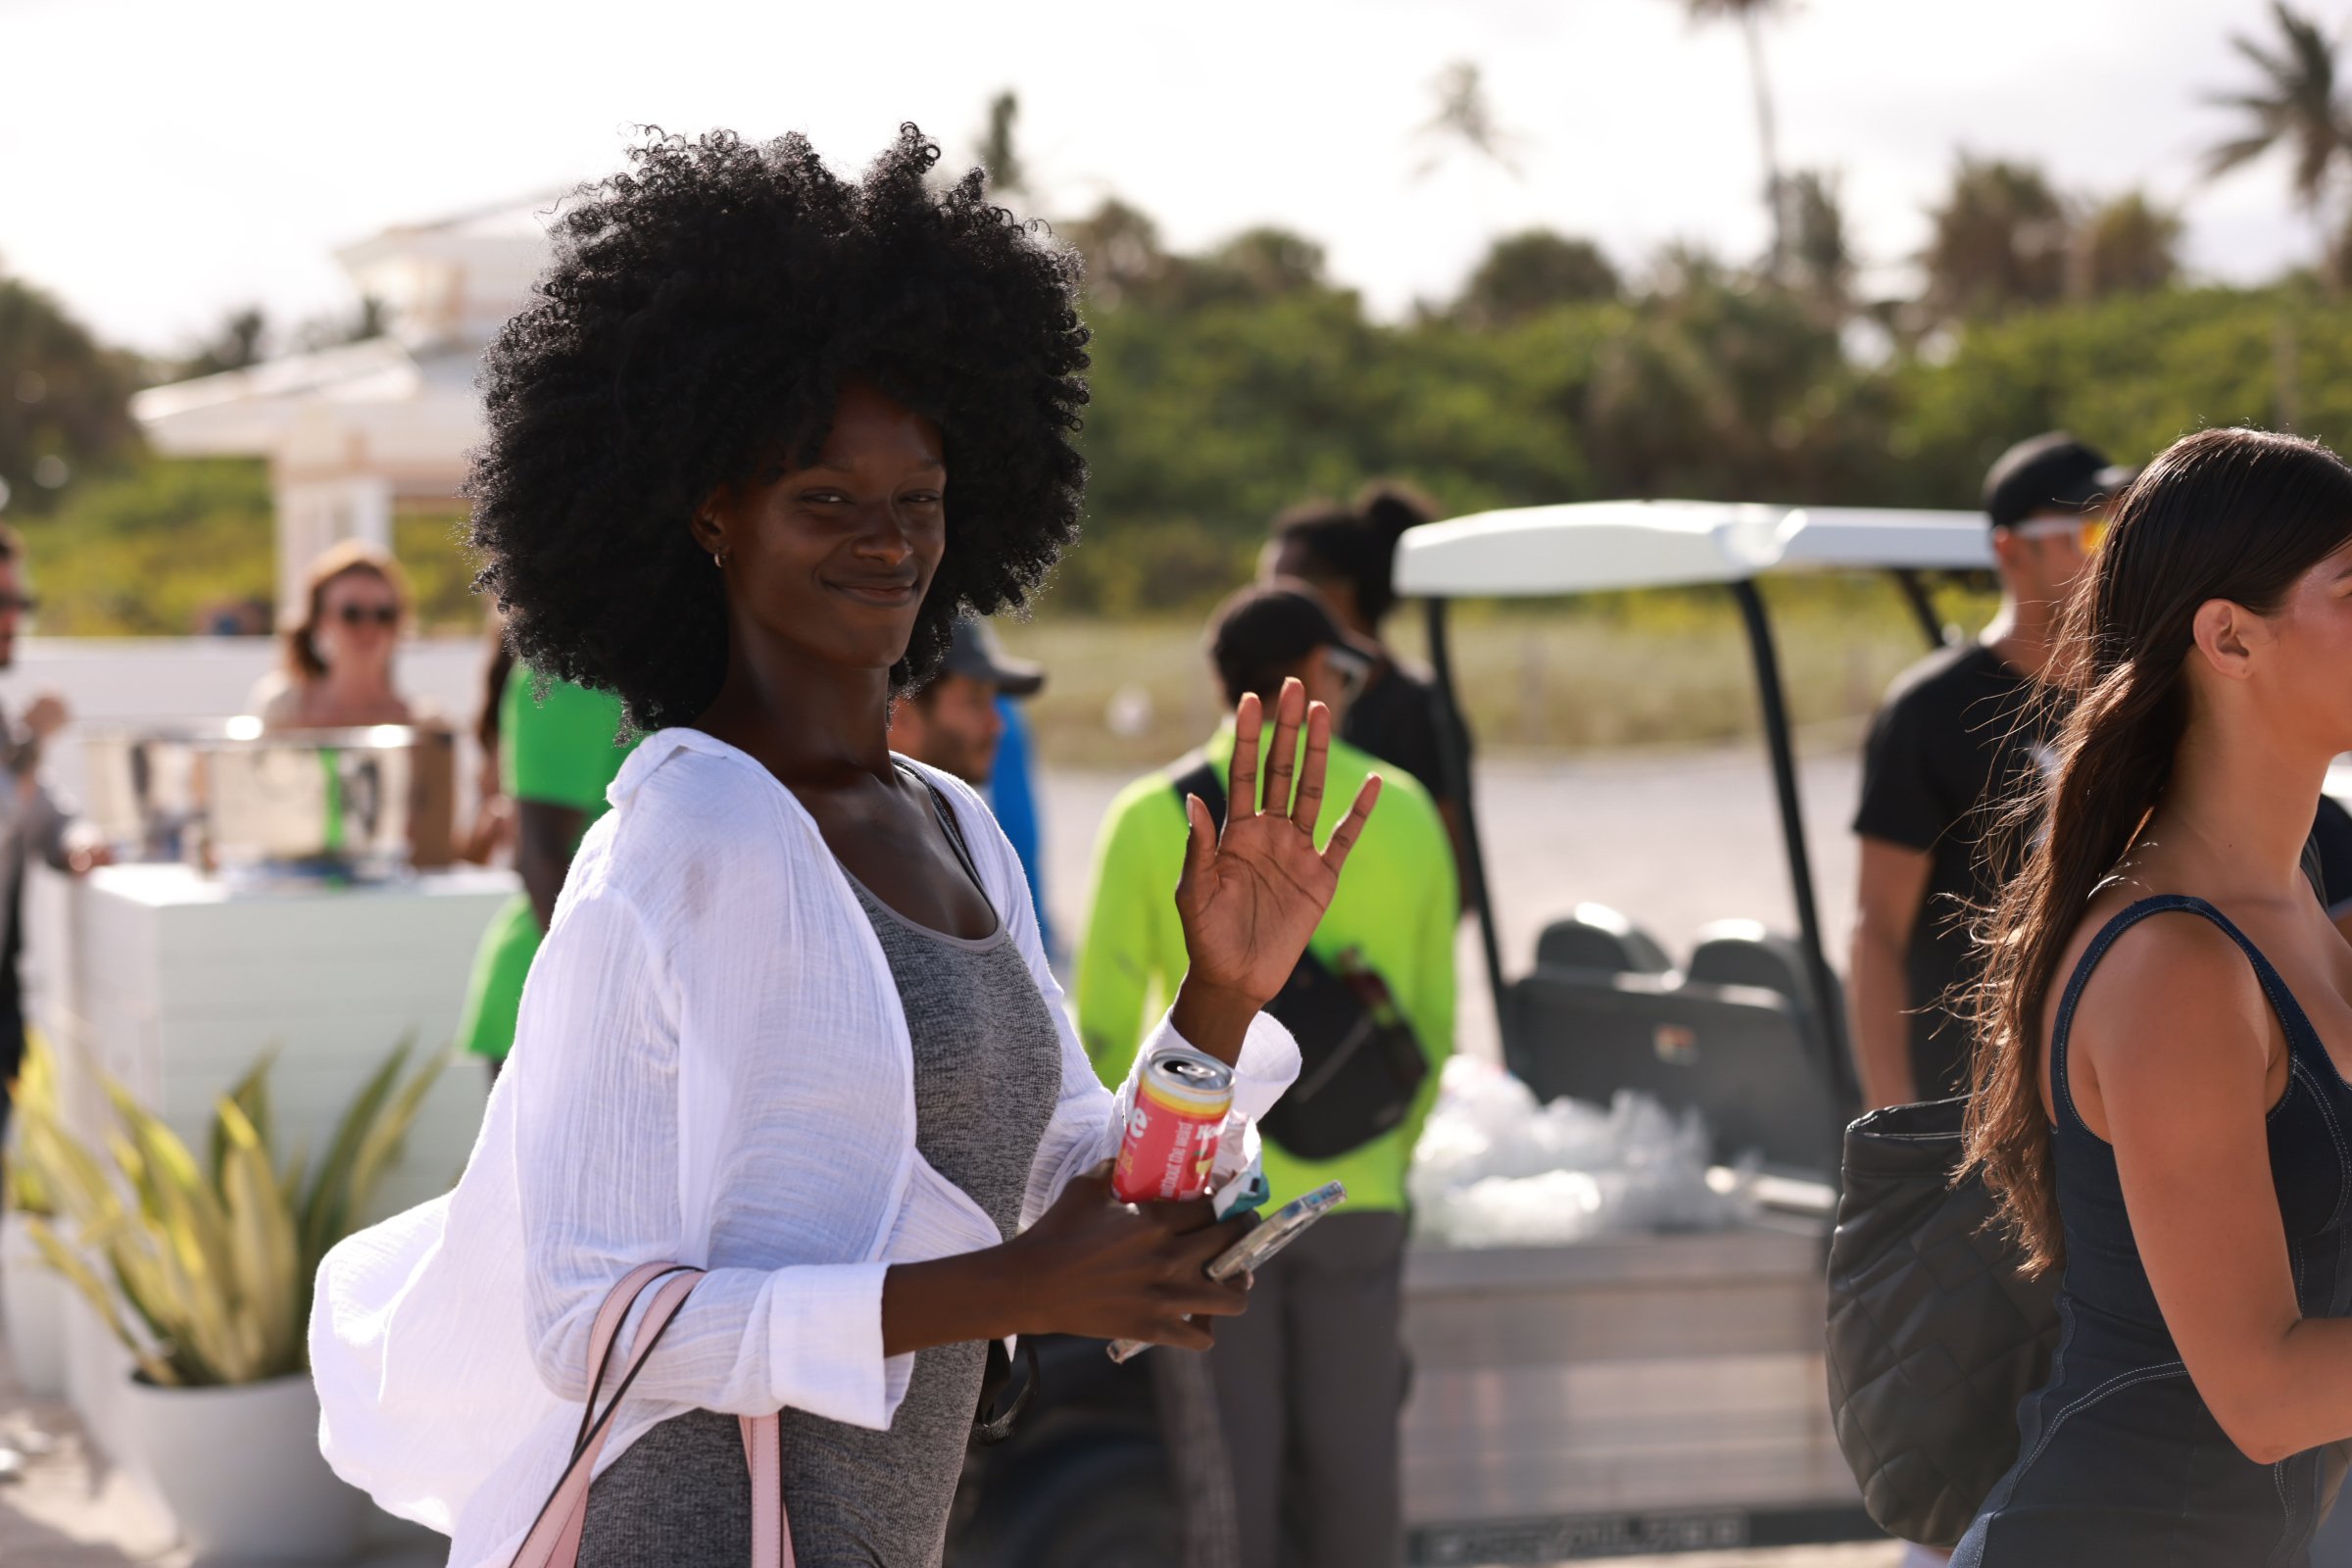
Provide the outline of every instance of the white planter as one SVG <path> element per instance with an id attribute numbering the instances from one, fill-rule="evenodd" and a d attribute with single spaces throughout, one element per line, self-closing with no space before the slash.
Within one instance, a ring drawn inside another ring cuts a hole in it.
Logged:
<path id="1" fill-rule="evenodd" d="M 136 1365 L 133 1358 L 87 1301 L 76 1293 L 69 1298 L 65 1314 L 66 1398 L 90 1440 L 109 1457 L 122 1454 L 124 1390 Z"/>
<path id="2" fill-rule="evenodd" d="M 67 1361 L 65 1324 L 73 1287 L 41 1260 L 31 1242 L 26 1218 L 13 1210 L 0 1215 L 0 1318 L 5 1321 L 8 1355 L 17 1381 L 28 1396 L 37 1400 L 55 1400 L 65 1393 Z"/>
<path id="3" fill-rule="evenodd" d="M 334 1562 L 356 1555 L 368 1507 L 365 1494 L 334 1478 L 318 1448 L 319 1410 L 312 1383 L 306 1373 L 250 1386 L 209 1389 L 167 1389 L 129 1380 L 124 1396 L 126 1461 L 175 1516 L 185 1544 L 200 1558 Z"/>

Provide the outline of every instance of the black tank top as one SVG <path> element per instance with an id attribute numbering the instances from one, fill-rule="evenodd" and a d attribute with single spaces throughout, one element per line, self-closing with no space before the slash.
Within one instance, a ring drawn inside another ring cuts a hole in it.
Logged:
<path id="1" fill-rule="evenodd" d="M 2068 1045 L 2074 1014 L 2092 970 L 2123 932 L 2151 915 L 2180 911 L 2209 919 L 2242 948 L 2283 1028 L 2289 1052 L 2289 1084 L 2266 1119 L 2270 1161 L 2300 1309 L 2305 1318 L 2352 1316 L 2352 1092 L 2279 974 L 2253 943 L 2211 904 L 2188 896 L 2167 895 L 2135 902 L 2107 922 L 2086 950 L 2062 995 L 2051 1043 L 2056 1188 L 2067 1257 L 2059 1301 L 2063 1332 L 2048 1383 L 2020 1403 L 2020 1457 L 1992 1493 L 1954 1558 L 1954 1568 L 2076 1568 L 2101 1562 L 2156 1568 L 2297 1568 L 2345 1473 L 2346 1445 L 2328 1445 L 2265 1466 L 2245 1458 L 2214 1420 L 2180 1357 L 2137 1251 L 2112 1148 L 2082 1121 L 2070 1092 Z"/>

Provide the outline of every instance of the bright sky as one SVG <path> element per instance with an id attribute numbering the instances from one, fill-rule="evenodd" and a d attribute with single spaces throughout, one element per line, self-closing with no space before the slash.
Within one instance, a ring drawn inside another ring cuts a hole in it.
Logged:
<path id="1" fill-rule="evenodd" d="M 858 167 L 907 118 L 967 157 L 993 92 L 1012 86 L 1045 215 L 1077 216 L 1111 190 L 1154 215 L 1175 246 L 1200 246 L 1256 221 L 1283 222 L 1327 244 L 1333 271 L 1388 315 L 1452 293 L 1493 235 L 1539 223 L 1596 237 L 1622 265 L 1679 238 L 1747 257 L 1762 248 L 1760 177 L 1745 56 L 1736 27 L 1688 24 L 1683 0 L 1199 0 L 1179 6 L 955 0 L 625 4 L 605 0 L 0 0 L 0 267 L 49 287 L 106 337 L 158 352 L 182 348 L 239 303 L 260 301 L 280 323 L 353 303 L 329 250 L 386 227 L 549 191 L 611 170 L 631 122 L 767 135 L 803 128 L 837 165 Z M 2227 36 L 2270 25 L 2259 0 L 1796 0 L 1767 31 L 1786 163 L 1838 171 L 1862 254 L 1885 268 L 1915 252 L 1956 148 L 2040 161 L 2066 189 L 2102 194 L 2138 183 L 2188 212 L 2190 265 L 2208 276 L 2260 277 L 2315 250 L 2276 166 L 2201 187 L 2196 160 L 2230 122 L 2202 99 L 2246 77 Z M 1422 177 L 1433 76 L 1453 59 L 1480 65 L 1498 120 L 1519 136 L 1523 178 L 1455 152 Z M 2301 0 L 2341 33 L 2352 0 Z"/>

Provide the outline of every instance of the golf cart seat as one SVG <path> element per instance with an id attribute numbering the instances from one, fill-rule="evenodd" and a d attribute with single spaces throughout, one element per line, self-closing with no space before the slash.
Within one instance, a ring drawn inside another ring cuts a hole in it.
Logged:
<path id="1" fill-rule="evenodd" d="M 1773 1168 L 1826 1180 L 1838 1168 L 1838 1095 L 1826 1074 L 1824 1051 L 1791 998 L 1770 986 L 1698 980 L 1677 972 L 1539 964 L 1507 988 L 1502 1017 L 1506 1064 L 1545 1102 L 1563 1095 L 1606 1104 L 1621 1088 L 1648 1093 L 1673 1110 L 1695 1105 L 1707 1122 L 1717 1159 L 1732 1161 L 1752 1151 Z"/>
<path id="2" fill-rule="evenodd" d="M 1826 1040 L 1830 1035 L 1812 1018 L 1813 1004 L 1802 950 L 1794 939 L 1769 932 L 1759 921 L 1727 918 L 1701 927 L 1686 972 L 1690 981 L 1761 987 L 1780 993 L 1790 1002 L 1814 1038 Z M 1843 1006 L 1842 989 L 1833 971 L 1831 977 L 1835 1005 Z"/>
<path id="3" fill-rule="evenodd" d="M 1561 969 L 1662 974 L 1674 967 L 1662 947 L 1616 909 L 1597 904 L 1580 904 L 1569 917 L 1550 923 L 1538 938 L 1536 960 L 1539 967 Z"/>

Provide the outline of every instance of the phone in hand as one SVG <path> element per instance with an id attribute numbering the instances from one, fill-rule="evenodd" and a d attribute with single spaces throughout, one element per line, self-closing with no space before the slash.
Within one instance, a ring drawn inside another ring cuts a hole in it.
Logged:
<path id="1" fill-rule="evenodd" d="M 1330 1211 L 1343 1204 L 1347 1196 L 1344 1184 L 1333 1180 L 1278 1208 L 1204 1267 L 1209 1279 L 1223 1281 L 1260 1267 Z M 1112 1361 L 1122 1363 L 1151 1345 L 1148 1341 L 1124 1339 L 1111 1342 L 1107 1350 Z"/>

